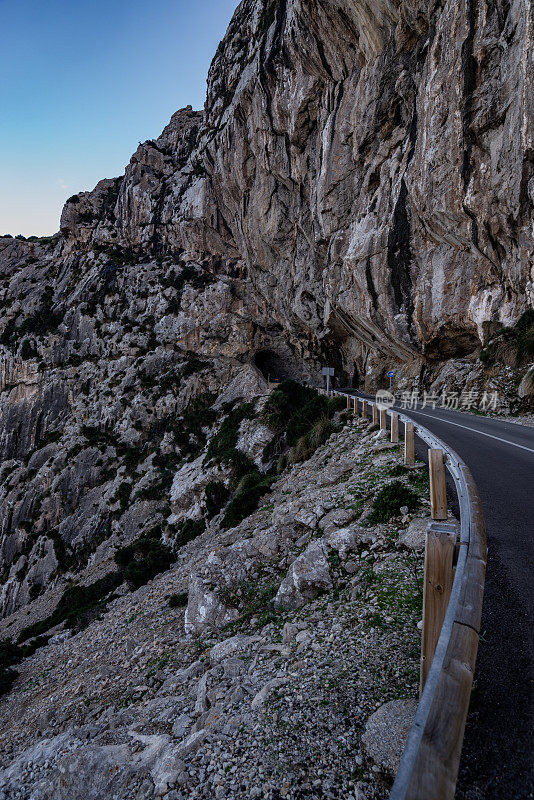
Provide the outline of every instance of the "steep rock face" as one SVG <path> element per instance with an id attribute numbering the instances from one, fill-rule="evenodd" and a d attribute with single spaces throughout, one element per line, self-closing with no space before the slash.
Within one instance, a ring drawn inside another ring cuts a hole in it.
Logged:
<path id="1" fill-rule="evenodd" d="M 487 325 L 513 322 L 527 307 L 532 286 L 532 80 L 532 56 L 528 54 L 532 8 L 524 2 L 488 4 L 456 1 L 443 4 L 421 3 L 407 11 L 407 4 L 321 3 L 278 2 L 264 10 L 255 30 L 260 32 L 265 14 L 272 24 L 258 42 L 253 61 L 244 66 L 230 104 L 222 110 L 220 96 L 232 90 L 233 74 L 227 63 L 238 54 L 243 29 L 230 29 L 225 46 L 211 67 L 206 123 L 220 132 L 205 143 L 207 163 L 213 162 L 214 190 L 259 294 L 271 299 L 293 332 L 301 325 L 318 337 L 332 335 L 349 351 L 377 351 L 406 361 L 414 351 L 434 356 L 462 355 L 475 349 Z"/>
<path id="2" fill-rule="evenodd" d="M 176 114 L 159 139 L 140 146 L 122 179 L 110 224 L 109 210 L 98 212 L 116 188 L 113 182 L 100 182 L 90 202 L 95 214 L 94 242 L 112 242 L 151 254 L 179 253 L 233 277 L 247 277 L 246 291 L 260 318 L 266 311 L 282 326 L 299 356 L 317 357 L 326 351 L 338 366 L 379 375 L 382 361 L 436 360 L 471 353 L 500 325 L 513 323 L 533 302 L 531 202 L 533 193 L 532 7 L 524 0 L 509 3 L 455 0 L 444 3 L 354 2 L 303 3 L 299 0 L 250 0 L 240 4 L 211 66 L 204 116 L 187 109 Z M 62 230 L 83 245 L 85 223 L 72 227 L 70 203 L 63 214 Z"/>

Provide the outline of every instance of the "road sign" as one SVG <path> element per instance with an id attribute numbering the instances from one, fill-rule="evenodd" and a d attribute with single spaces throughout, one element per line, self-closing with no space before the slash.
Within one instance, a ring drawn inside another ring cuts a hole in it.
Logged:
<path id="1" fill-rule="evenodd" d="M 330 378 L 334 376 L 334 368 L 330 367 L 323 367 L 322 370 L 322 374 L 326 376 L 326 382 L 327 384 L 326 389 L 328 396 L 330 392 Z"/>
<path id="2" fill-rule="evenodd" d="M 394 371 L 389 371 L 387 374 L 388 377 L 390 378 L 394 377 L 395 373 Z"/>

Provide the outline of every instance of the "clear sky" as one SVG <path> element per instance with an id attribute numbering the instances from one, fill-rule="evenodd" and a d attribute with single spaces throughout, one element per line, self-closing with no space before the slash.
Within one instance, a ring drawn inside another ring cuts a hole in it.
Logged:
<path id="1" fill-rule="evenodd" d="M 120 176 L 139 142 L 158 136 L 174 111 L 190 104 L 196 109 L 203 108 L 208 67 L 239 0 L 35 0 L 0 0 L 0 234 L 49 235 L 58 230 L 61 208 L 69 195 L 93 188 L 100 178 Z"/>

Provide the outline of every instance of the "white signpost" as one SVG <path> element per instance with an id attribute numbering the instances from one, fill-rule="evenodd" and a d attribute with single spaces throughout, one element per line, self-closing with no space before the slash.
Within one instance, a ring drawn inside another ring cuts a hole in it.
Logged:
<path id="1" fill-rule="evenodd" d="M 395 373 L 394 371 L 389 371 L 387 374 L 387 375 L 389 379 L 389 389 L 391 393 L 392 378 L 394 377 Z"/>
<path id="2" fill-rule="evenodd" d="M 334 368 L 328 367 L 323 367 L 322 370 L 322 374 L 326 376 L 327 380 L 327 385 L 326 389 L 328 395 L 330 391 L 330 378 L 334 376 Z"/>

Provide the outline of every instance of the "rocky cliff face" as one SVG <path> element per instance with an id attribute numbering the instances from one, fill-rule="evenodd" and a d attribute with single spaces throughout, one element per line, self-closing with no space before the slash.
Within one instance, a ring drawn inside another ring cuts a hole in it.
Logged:
<path id="1" fill-rule="evenodd" d="M 202 414 L 223 390 L 227 399 L 262 393 L 266 376 L 316 378 L 327 359 L 341 375 L 373 388 L 393 366 L 408 380 L 440 381 L 460 375 L 483 384 L 491 375 L 476 356 L 502 326 L 512 326 L 534 306 L 532 203 L 534 192 L 532 6 L 525 0 L 456 0 L 406 3 L 395 0 L 242 0 L 212 63 L 204 112 L 178 110 L 159 139 L 141 144 L 121 178 L 102 180 L 92 192 L 75 195 L 65 205 L 58 234 L 46 240 L 0 239 L 0 384 L 1 540 L 4 585 L 1 611 L 6 615 L 35 597 L 57 576 L 64 544 L 85 563 L 113 534 L 130 540 L 150 526 L 165 523 L 171 474 L 162 476 L 161 457 L 174 466 L 195 454 L 190 442 L 204 435 L 187 415 L 193 401 Z M 173 426 L 178 418 L 186 433 L 184 441 Z M 461 369 L 452 369 L 447 359 L 461 359 Z"/>
<path id="2" fill-rule="evenodd" d="M 251 1 L 241 3 L 211 66 L 205 113 L 178 112 L 160 138 L 139 147 L 121 182 L 102 182 L 91 195 L 67 204 L 61 221 L 67 247 L 111 242 L 138 252 L 198 259 L 213 271 L 243 278 L 259 319 L 265 310 L 283 328 L 298 356 L 317 357 L 325 351 L 350 373 L 356 365 L 379 375 L 382 360 L 421 363 L 471 353 L 500 326 L 513 324 L 533 303 L 532 240 L 533 153 L 532 8 L 528 2 L 392 2 Z"/>

